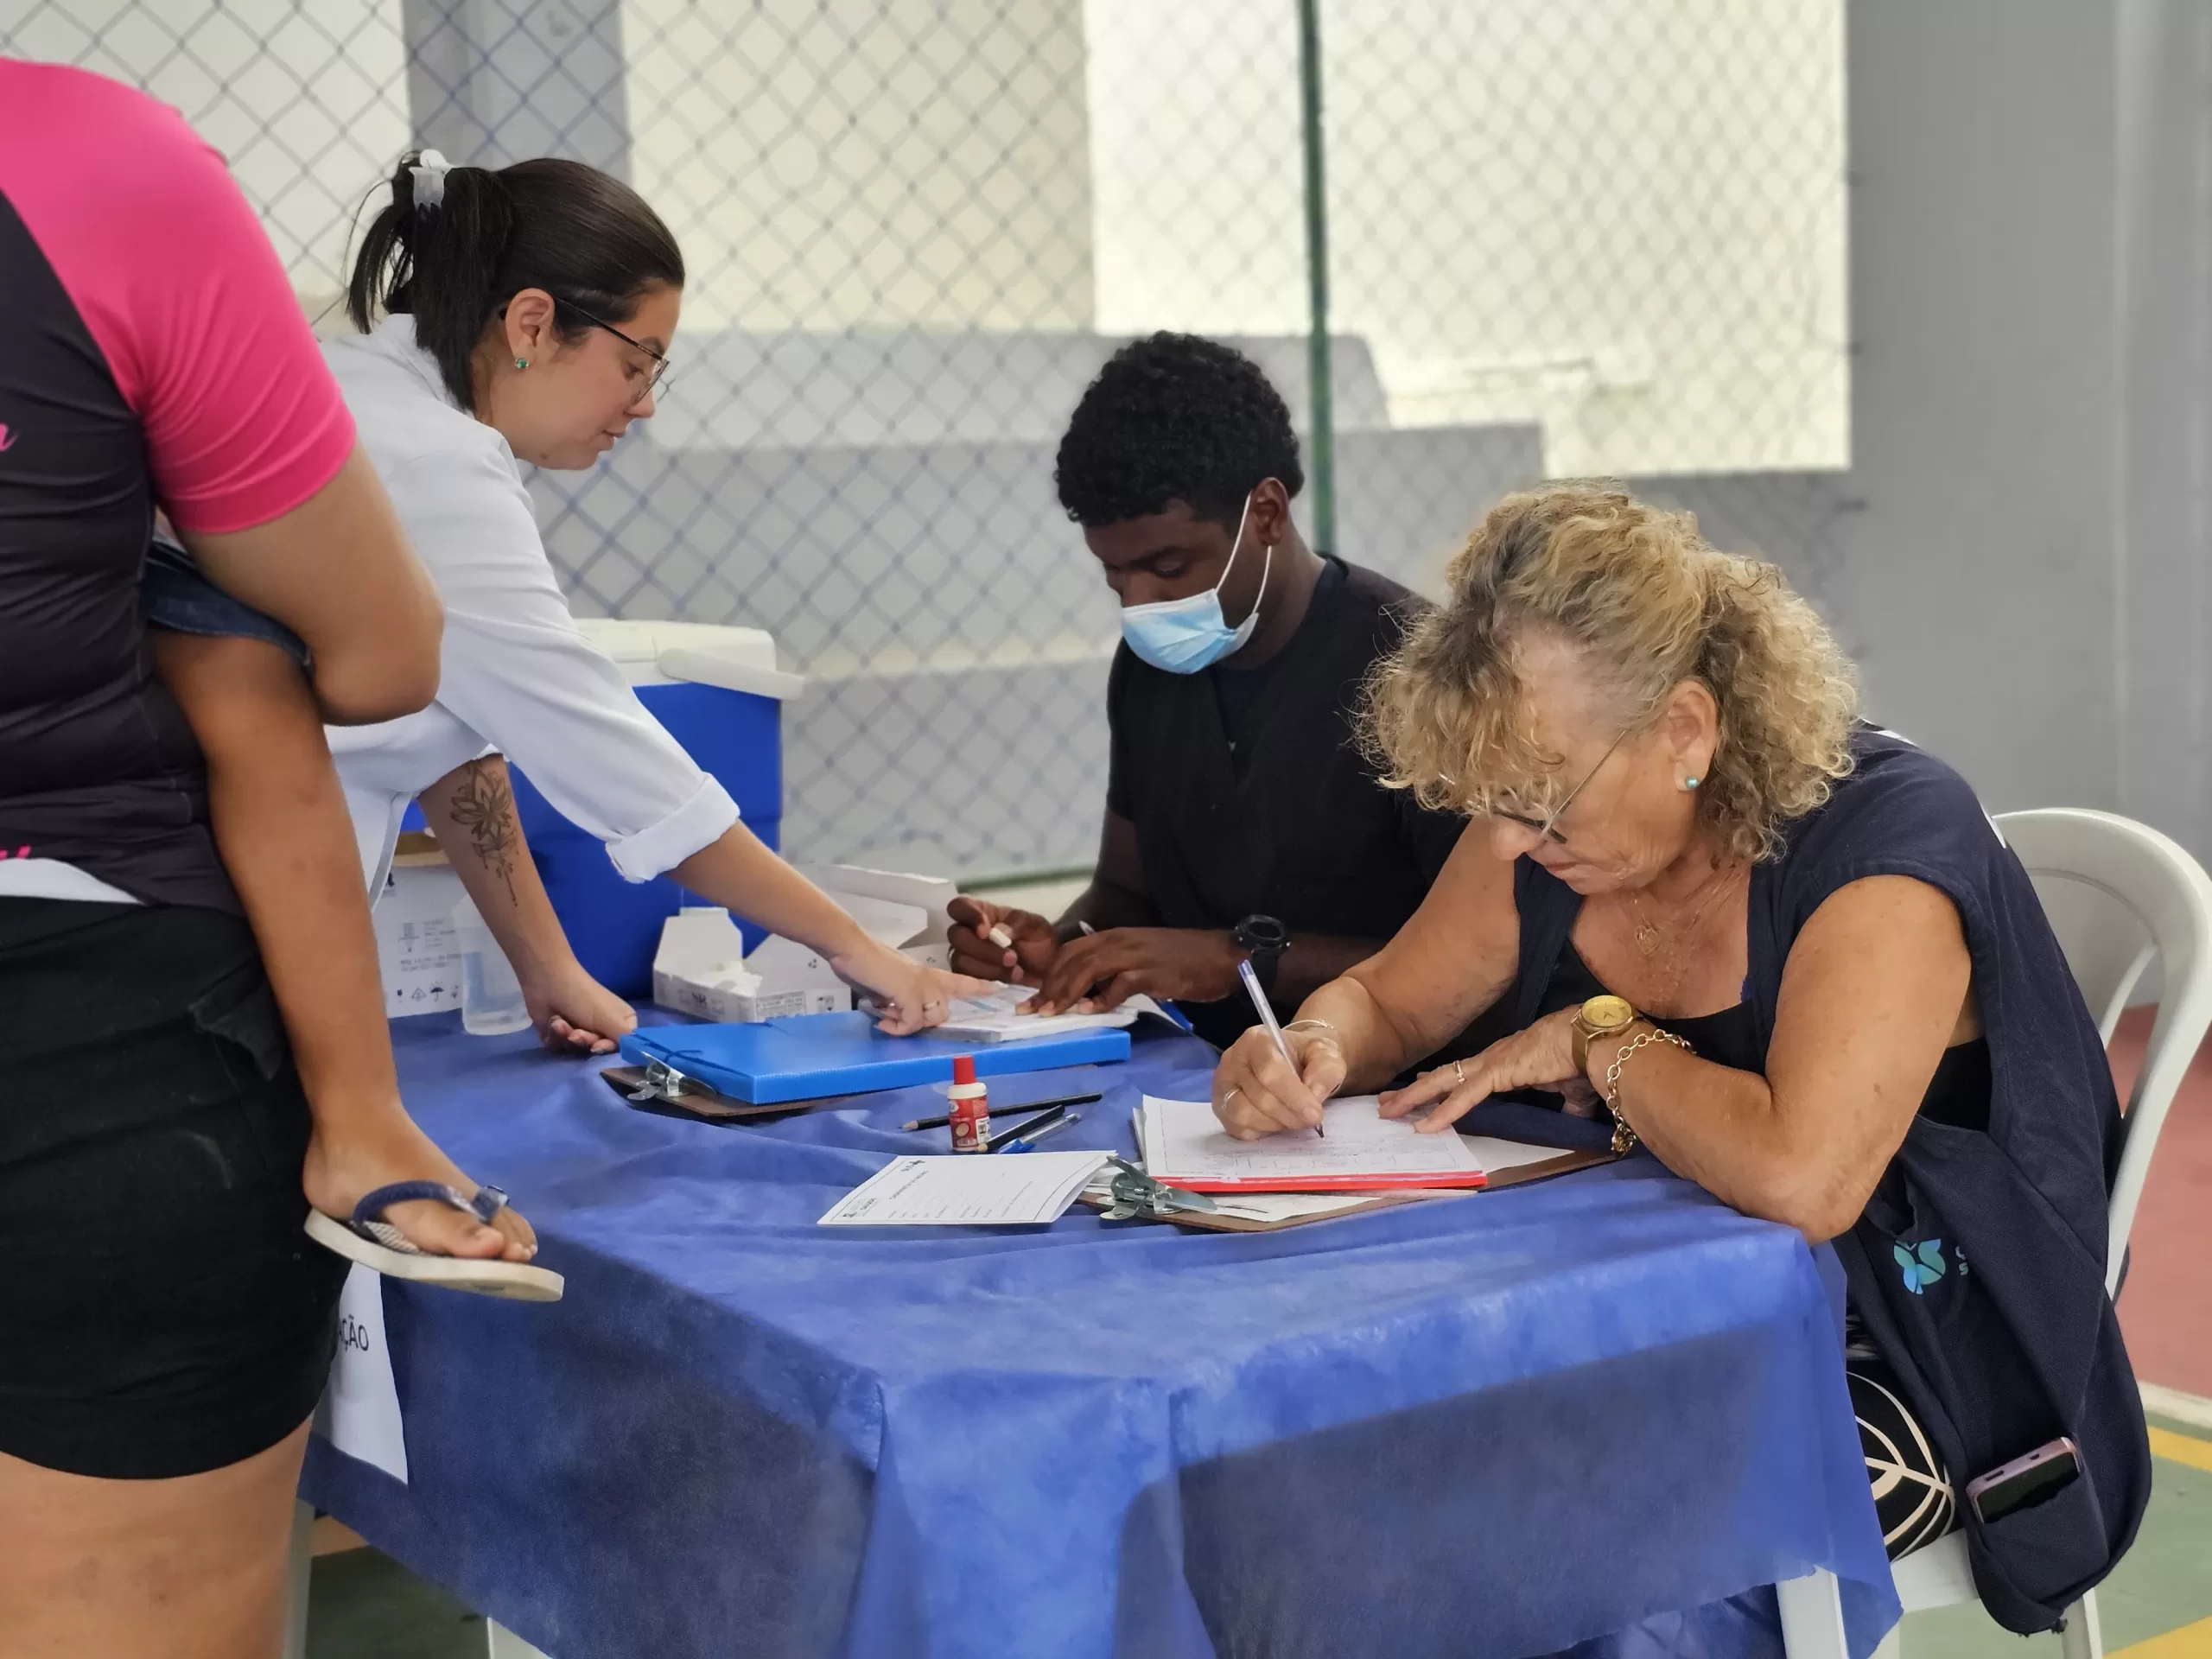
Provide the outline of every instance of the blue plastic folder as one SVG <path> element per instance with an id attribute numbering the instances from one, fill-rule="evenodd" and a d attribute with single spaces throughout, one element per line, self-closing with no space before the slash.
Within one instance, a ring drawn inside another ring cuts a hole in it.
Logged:
<path id="1" fill-rule="evenodd" d="M 1126 1029 L 1098 1029 L 1017 1042 L 972 1044 L 924 1034 L 887 1037 L 864 1012 L 846 1012 L 792 1016 L 763 1022 L 659 1027 L 638 1029 L 620 1042 L 621 1055 L 634 1065 L 659 1060 L 732 1099 L 760 1106 L 951 1080 L 955 1056 L 972 1055 L 979 1077 L 1029 1072 L 1077 1065 L 1127 1061 L 1131 1051 Z"/>

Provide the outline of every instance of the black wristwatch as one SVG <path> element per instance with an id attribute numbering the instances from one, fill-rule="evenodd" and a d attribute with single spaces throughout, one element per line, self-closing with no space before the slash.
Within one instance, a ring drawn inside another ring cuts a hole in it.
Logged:
<path id="1" fill-rule="evenodd" d="M 1290 943 L 1287 926 L 1275 917 L 1256 913 L 1242 919 L 1234 931 L 1236 944 L 1248 953 L 1262 988 L 1273 992 L 1278 962 Z"/>

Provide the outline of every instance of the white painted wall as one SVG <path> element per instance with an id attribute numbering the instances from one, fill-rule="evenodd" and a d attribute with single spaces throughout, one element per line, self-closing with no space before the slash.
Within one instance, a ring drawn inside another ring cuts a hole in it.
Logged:
<path id="1" fill-rule="evenodd" d="M 0 49 L 25 58 L 69 62 L 140 86 L 179 109 L 198 131 L 224 153 L 245 194 L 261 210 L 266 228 L 311 315 L 342 289 L 344 244 L 354 207 L 405 146 L 409 130 L 399 0 L 162 0 L 158 6 L 124 0 L 0 0 Z"/>
<path id="2" fill-rule="evenodd" d="M 696 0 L 622 0 L 633 183 L 671 224 L 694 275 L 686 294 L 686 329 L 1079 329 L 1091 321 L 1090 224 L 1080 0 L 945 0 L 925 6 L 886 0 L 763 0 L 755 4 L 698 4 Z"/>
<path id="3" fill-rule="evenodd" d="M 1334 327 L 1368 340 L 1400 425 L 1541 421 L 1549 472 L 1646 474 L 1841 467 L 1849 461 L 1842 0 L 1331 0 L 1323 9 Z M 1209 333 L 1288 332 L 1306 319 L 1294 21 L 1288 0 L 1115 0 L 1087 7 L 1099 327 L 1116 334 L 1170 325 Z"/>

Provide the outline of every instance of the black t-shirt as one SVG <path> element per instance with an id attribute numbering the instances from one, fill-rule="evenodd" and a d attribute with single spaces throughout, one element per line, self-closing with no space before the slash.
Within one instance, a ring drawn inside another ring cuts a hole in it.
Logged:
<path id="1" fill-rule="evenodd" d="M 1278 917 L 1295 940 L 1304 932 L 1389 938 L 1413 915 L 1456 842 L 1465 819 L 1418 809 L 1406 792 L 1384 789 L 1360 752 L 1355 730 L 1360 690 L 1373 663 L 1398 645 L 1406 622 L 1423 601 L 1388 578 L 1330 557 L 1298 631 L 1269 663 L 1247 671 L 1223 665 L 1186 676 L 1155 670 L 1122 647 L 1109 676 L 1108 708 L 1111 740 L 1108 808 L 1135 823 L 1146 887 L 1164 926 L 1227 930 L 1254 912 Z M 1185 1006 L 1199 1035 L 1224 1045 L 1256 1020 L 1241 994 L 1217 1004 Z"/>
<path id="2" fill-rule="evenodd" d="M 200 751 L 180 710 L 152 675 L 137 592 L 154 508 L 144 434 L 73 302 L 8 199 L 0 198 L 0 407 L 12 432 L 28 434 L 0 474 L 0 843 L 10 852 L 66 861 L 144 899 L 234 908 L 236 901 L 208 831 Z"/>

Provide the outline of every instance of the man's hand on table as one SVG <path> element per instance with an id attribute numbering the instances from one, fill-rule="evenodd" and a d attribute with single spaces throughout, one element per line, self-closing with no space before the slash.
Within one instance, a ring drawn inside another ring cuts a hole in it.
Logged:
<path id="1" fill-rule="evenodd" d="M 1110 1011 L 1137 993 L 1159 998 L 1211 1002 L 1235 995 L 1239 988 L 1237 965 L 1245 954 L 1228 931 L 1157 927 L 1111 928 L 1060 946 L 1032 1007 L 1038 1013 Z"/>
<path id="2" fill-rule="evenodd" d="M 954 899 L 947 908 L 954 925 L 950 931 L 953 971 L 980 978 L 1025 985 L 1042 984 L 1059 950 L 1052 924 L 1041 916 L 963 894 Z M 994 930 L 1001 930 L 1010 944 L 1002 945 L 992 937 Z"/>

